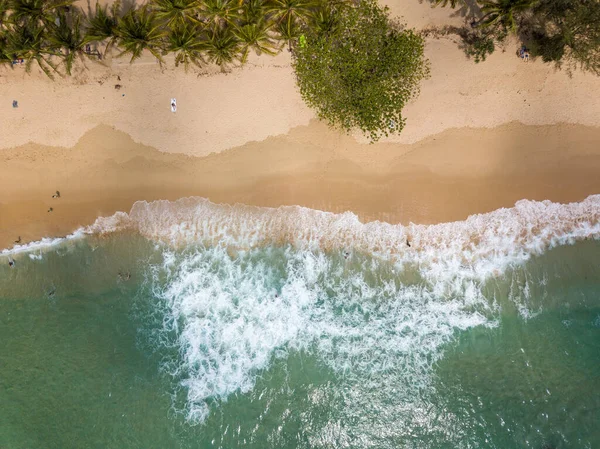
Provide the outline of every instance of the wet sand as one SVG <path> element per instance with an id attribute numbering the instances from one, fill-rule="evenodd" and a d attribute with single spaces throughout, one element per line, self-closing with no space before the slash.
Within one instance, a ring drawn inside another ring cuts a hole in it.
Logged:
<path id="1" fill-rule="evenodd" d="M 591 194 L 600 193 L 600 128 L 577 125 L 531 126 L 513 123 L 490 129 L 465 128 L 448 130 L 413 144 L 383 143 L 375 145 L 361 144 L 314 121 L 286 134 L 203 157 L 165 153 L 135 142 L 126 134 L 105 125 L 88 132 L 73 148 L 49 147 L 31 144 L 0 151 L 0 178 L 3 182 L 0 198 L 0 248 L 10 247 L 19 235 L 22 243 L 50 236 L 63 236 L 82 226 L 90 224 L 99 216 L 108 216 L 119 210 L 127 212 L 136 200 L 175 199 L 186 196 L 202 196 L 214 202 L 239 203 L 261 206 L 299 205 L 333 212 L 354 211 L 363 221 L 382 220 L 394 223 L 434 223 L 465 219 L 469 215 L 511 206 L 521 198 L 563 202 L 579 201 Z M 61 191 L 61 199 L 51 198 L 56 190 Z"/>

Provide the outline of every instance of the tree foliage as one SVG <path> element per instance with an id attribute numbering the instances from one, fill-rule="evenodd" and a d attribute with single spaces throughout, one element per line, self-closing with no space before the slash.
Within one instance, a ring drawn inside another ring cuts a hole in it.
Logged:
<path id="1" fill-rule="evenodd" d="M 553 62 L 560 66 L 565 63 L 571 67 L 575 66 L 600 75 L 600 0 L 476 0 L 482 11 L 482 17 L 473 23 L 475 30 L 471 32 L 460 32 L 467 53 L 482 61 L 485 55 L 493 52 L 493 41 L 502 41 L 507 34 L 513 34 L 519 37 L 521 41 L 529 50 L 532 57 L 539 57 L 545 62 Z M 456 1 L 448 0 L 434 0 L 435 4 L 456 6 Z"/>
<path id="2" fill-rule="evenodd" d="M 222 69 L 237 62 L 245 63 L 251 54 L 277 54 L 286 42 L 291 48 L 309 22 L 314 26 L 329 26 L 326 5 L 346 2 L 344 0 L 149 0 L 140 7 L 131 6 L 127 11 L 122 11 L 120 0 L 115 0 L 109 8 L 96 3 L 87 15 L 71 0 L 0 0 L 0 64 L 12 66 L 15 59 L 25 58 L 27 70 L 34 61 L 48 74 L 56 73 L 56 67 L 62 64 L 65 74 L 69 74 L 81 55 L 101 59 L 100 45 L 104 45 L 103 54 L 108 53 L 114 46 L 118 47 L 120 57 L 128 55 L 133 62 L 145 53 L 152 53 L 162 64 L 165 53 L 173 53 L 175 66 L 183 65 L 186 70 L 191 66 L 200 66 L 207 61 L 220 65 Z"/>
<path id="3" fill-rule="evenodd" d="M 428 76 L 428 65 L 424 57 L 424 40 L 411 30 L 404 29 L 398 24 L 390 21 L 387 11 L 378 6 L 374 0 L 364 0 L 356 7 L 341 6 L 334 9 L 336 27 L 308 27 L 303 30 L 305 38 L 303 45 L 296 46 L 293 53 L 298 86 L 303 99 L 317 111 L 318 116 L 334 126 L 347 131 L 359 129 L 374 141 L 385 135 L 401 132 L 405 122 L 401 109 L 418 93 L 420 81 Z"/>
<path id="4" fill-rule="evenodd" d="M 600 75 L 600 0 L 545 0 L 535 6 L 531 19 L 525 23 L 521 32 L 523 38 L 531 47 L 533 56 L 540 56 L 544 61 L 560 63 L 566 61 L 568 65 L 576 66 Z"/>
<path id="5" fill-rule="evenodd" d="M 119 45 L 122 49 L 121 55 L 131 54 L 131 62 L 140 57 L 143 51 L 147 50 L 153 54 L 158 60 L 162 62 L 162 58 L 159 49 L 160 41 L 164 36 L 164 31 L 162 30 L 154 12 L 144 5 L 137 10 L 133 9 L 128 11 L 118 23 L 115 32 Z"/>

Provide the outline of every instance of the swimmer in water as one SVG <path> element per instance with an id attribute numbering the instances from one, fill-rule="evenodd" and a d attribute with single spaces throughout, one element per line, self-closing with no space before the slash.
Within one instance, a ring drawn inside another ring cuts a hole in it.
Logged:
<path id="1" fill-rule="evenodd" d="M 407 247 L 409 247 L 410 249 L 411 245 L 409 239 L 407 237 L 406 243 Z"/>
<path id="2" fill-rule="evenodd" d="M 131 279 L 131 274 L 130 272 L 126 272 L 124 275 L 122 272 L 118 272 L 118 275 L 121 280 L 123 280 L 127 281 Z"/>
<path id="3" fill-rule="evenodd" d="M 9 257 L 9 259 L 8 263 L 11 268 L 14 267 L 15 263 L 13 259 Z"/>

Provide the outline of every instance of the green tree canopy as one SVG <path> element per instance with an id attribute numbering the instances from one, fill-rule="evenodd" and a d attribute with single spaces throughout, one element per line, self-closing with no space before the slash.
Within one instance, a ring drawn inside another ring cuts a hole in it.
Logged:
<path id="1" fill-rule="evenodd" d="M 405 120 L 402 115 L 402 110 L 409 100 L 418 94 L 420 81 L 428 76 L 428 64 L 424 57 L 424 40 L 412 31 L 403 28 L 389 19 L 387 10 L 378 6 L 375 0 L 364 0 L 356 7 L 335 7 L 337 25 L 328 32 L 322 32 L 320 27 L 305 28 L 302 43 L 293 51 L 297 82 L 302 96 L 308 105 L 316 109 L 318 116 L 334 126 L 347 131 L 359 129 L 374 141 L 385 135 L 400 132 L 404 126 Z"/>
<path id="2" fill-rule="evenodd" d="M 544 61 L 566 62 L 600 75 L 600 0 L 545 0 L 538 3 L 533 11 L 534 14 L 532 20 L 526 23 L 522 32 L 524 39 L 530 43 L 533 56 L 541 56 Z"/>
<path id="3" fill-rule="evenodd" d="M 494 51 L 494 41 L 502 42 L 509 32 L 517 35 L 533 57 L 540 57 L 545 62 L 555 62 L 559 67 L 564 63 L 571 67 L 575 66 L 600 75 L 600 0 L 475 0 L 481 10 L 482 16 L 473 22 L 474 29 L 458 28 L 458 34 L 462 37 L 467 55 L 475 55 L 475 61 L 484 60 L 486 55 Z M 431 0 L 436 4 L 454 7 L 466 0 Z"/>

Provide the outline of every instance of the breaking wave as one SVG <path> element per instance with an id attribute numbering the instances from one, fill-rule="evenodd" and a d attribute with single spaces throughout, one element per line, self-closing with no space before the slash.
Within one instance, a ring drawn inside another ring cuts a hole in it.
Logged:
<path id="1" fill-rule="evenodd" d="M 600 237 L 600 194 L 578 203 L 562 204 L 521 200 L 513 207 L 468 217 L 465 221 L 432 225 L 395 225 L 381 222 L 361 223 L 354 213 L 335 214 L 298 207 L 263 208 L 240 205 L 218 205 L 201 198 L 136 203 L 129 212 L 102 218 L 74 235 L 134 231 L 157 243 L 161 261 L 146 268 L 147 285 L 161 317 L 156 340 L 177 350 L 177 357 L 163 364 L 186 395 L 185 412 L 190 422 L 205 422 L 215 401 L 224 401 L 234 393 L 251 391 L 259 375 L 271 366 L 273 360 L 285 358 L 292 351 L 306 351 L 314 355 L 345 380 L 347 422 L 340 418 L 338 429 L 324 428 L 314 442 L 314 446 L 331 444 L 327 436 L 334 432 L 338 442 L 351 441 L 350 433 L 366 434 L 379 425 L 379 434 L 385 435 L 389 426 L 415 425 L 440 427 L 457 425 L 450 416 L 444 421 L 428 422 L 422 401 L 432 388 L 433 368 L 456 333 L 475 326 L 496 326 L 499 306 L 493 297 L 486 297 L 484 283 L 493 278 L 501 279 L 506 271 L 555 246 Z M 377 407 L 377 401 L 386 401 L 387 421 L 375 422 L 359 410 L 365 407 Z M 521 305 L 523 317 L 531 312 Z"/>
<path id="2" fill-rule="evenodd" d="M 128 228 L 165 243 L 162 263 L 153 267 L 149 277 L 153 294 L 164 308 L 161 338 L 180 351 L 176 361 L 165 366 L 187 393 L 186 412 L 191 423 L 206 420 L 213 400 L 226 400 L 232 393 L 251 391 L 259 374 L 276 358 L 286 357 L 289 351 L 312 351 L 334 371 L 343 374 L 352 394 L 366 398 L 371 394 L 363 388 L 365 379 L 379 384 L 382 392 L 404 402 L 396 417 L 397 425 L 408 425 L 407 419 L 420 419 L 414 393 L 429 391 L 433 366 L 457 331 L 480 325 L 496 326 L 498 304 L 484 296 L 482 286 L 490 277 L 501 277 L 507 268 L 521 264 L 551 247 L 600 236 L 600 196 L 592 196 L 582 202 L 563 205 L 550 202 L 520 201 L 513 208 L 468 217 L 466 221 L 427 226 L 413 224 L 405 226 L 377 222 L 362 224 L 353 213 L 334 214 L 297 207 L 266 208 L 218 205 L 193 197 L 176 201 L 137 202 L 129 213 L 98 220 L 87 232 L 111 232 Z M 355 421 L 354 426 L 374 426 Z"/>

